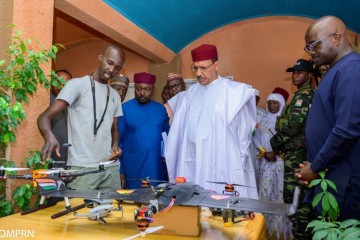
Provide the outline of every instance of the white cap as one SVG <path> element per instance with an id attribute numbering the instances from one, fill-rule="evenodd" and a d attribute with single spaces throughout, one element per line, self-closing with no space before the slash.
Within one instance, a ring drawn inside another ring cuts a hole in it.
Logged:
<path id="1" fill-rule="evenodd" d="M 255 89 L 255 95 L 259 97 L 260 97 L 260 93 L 258 89 Z"/>

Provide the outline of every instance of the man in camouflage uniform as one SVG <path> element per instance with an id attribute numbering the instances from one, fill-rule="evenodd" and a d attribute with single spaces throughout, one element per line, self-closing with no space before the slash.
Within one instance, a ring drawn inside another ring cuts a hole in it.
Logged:
<path id="1" fill-rule="evenodd" d="M 292 79 L 293 83 L 298 89 L 290 103 L 287 107 L 285 107 L 282 113 L 277 119 L 276 125 L 275 129 L 277 133 L 271 138 L 271 144 L 274 151 L 283 154 L 285 162 L 284 181 L 284 203 L 292 203 L 294 190 L 296 186 L 300 186 L 294 176 L 294 170 L 298 168 L 300 163 L 302 163 L 306 158 L 305 129 L 306 119 L 311 105 L 313 93 L 314 91 L 311 86 L 310 83 L 313 76 L 313 64 L 307 60 L 299 59 L 292 68 L 288 68 L 285 72 L 292 72 Z M 301 190 L 299 207 L 296 214 L 289 217 L 293 225 L 293 232 L 295 239 L 311 239 L 310 231 L 304 231 L 310 219 L 311 206 L 303 202 L 305 191 L 305 187 L 301 186 Z"/>

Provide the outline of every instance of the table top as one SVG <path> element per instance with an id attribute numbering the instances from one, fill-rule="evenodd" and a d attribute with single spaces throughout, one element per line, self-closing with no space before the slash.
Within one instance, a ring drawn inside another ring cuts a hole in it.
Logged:
<path id="1" fill-rule="evenodd" d="M 101 239 L 106 238 L 107 240 L 116 239 L 123 239 L 139 233 L 134 220 L 134 211 L 137 207 L 135 205 L 127 203 L 123 204 L 124 212 L 116 211 L 112 211 L 105 219 L 107 223 L 103 224 L 83 218 L 77 218 L 71 213 L 56 219 L 50 219 L 52 214 L 65 210 L 65 202 L 61 201 L 56 205 L 27 215 L 15 214 L 0 219 L 0 238 L 5 239 L 16 238 L 49 239 L 53 240 L 60 239 L 64 240 L 69 239 Z M 201 235 L 197 237 L 191 237 L 167 235 L 155 234 L 148 234 L 143 238 L 139 237 L 138 239 L 202 239 L 215 239 L 219 240 L 224 239 L 264 239 L 265 223 L 263 215 L 257 213 L 253 220 L 245 221 L 237 223 L 230 227 L 225 227 L 221 217 L 213 217 L 207 208 L 201 208 Z M 70 199 L 71 206 L 73 207 L 83 203 L 83 199 Z M 84 208 L 78 211 L 79 214 L 84 214 L 90 209 Z M 179 219 L 179 224 L 186 224 L 186 219 Z"/>

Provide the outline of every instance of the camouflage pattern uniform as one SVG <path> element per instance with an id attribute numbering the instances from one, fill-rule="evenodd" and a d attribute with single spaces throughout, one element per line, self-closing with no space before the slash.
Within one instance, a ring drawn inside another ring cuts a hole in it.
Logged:
<path id="1" fill-rule="evenodd" d="M 307 115 L 309 111 L 314 91 L 310 85 L 305 85 L 298 90 L 288 106 L 284 108 L 281 115 L 277 119 L 275 130 L 278 132 L 271 138 L 271 144 L 274 151 L 279 152 L 284 156 L 285 163 L 284 176 L 284 203 L 292 203 L 294 190 L 296 186 L 300 186 L 297 182 L 293 171 L 298 168 L 300 163 L 306 160 L 305 128 Z M 306 187 L 301 186 L 301 192 L 299 202 L 299 207 L 295 215 L 289 217 L 293 225 L 293 234 L 296 239 L 311 239 L 311 235 L 309 231 L 305 232 L 306 227 L 311 218 L 310 219 L 311 206 L 303 202 Z"/>

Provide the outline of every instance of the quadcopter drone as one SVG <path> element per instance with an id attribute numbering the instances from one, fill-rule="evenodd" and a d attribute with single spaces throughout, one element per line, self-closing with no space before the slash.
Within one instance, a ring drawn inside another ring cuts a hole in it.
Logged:
<path id="1" fill-rule="evenodd" d="M 75 211 L 73 214 L 75 217 L 80 218 L 87 218 L 90 220 L 97 221 L 102 224 L 105 224 L 106 222 L 104 218 L 108 216 L 109 215 L 111 211 L 121 211 L 122 213 L 122 218 L 123 216 L 123 210 L 121 206 L 117 207 L 119 208 L 114 208 L 112 204 L 107 204 L 103 205 L 100 205 L 95 207 L 91 209 L 85 214 L 79 214 Z"/>

